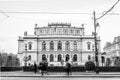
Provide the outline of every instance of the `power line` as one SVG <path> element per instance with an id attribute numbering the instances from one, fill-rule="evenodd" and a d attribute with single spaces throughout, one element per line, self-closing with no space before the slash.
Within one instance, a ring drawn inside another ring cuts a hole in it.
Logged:
<path id="1" fill-rule="evenodd" d="M 6 16 L 6 17 L 1 20 L 0 19 L 0 23 L 5 20 L 5 19 L 9 17 L 6 13 L 0 10 L 0 14 L 1 13 Z"/>
<path id="2" fill-rule="evenodd" d="M 120 0 L 118 0 L 108 11 L 104 11 L 102 16 L 101 16 L 98 18 L 95 19 L 97 20 L 103 17 L 109 13 L 118 3 Z"/>
<path id="3" fill-rule="evenodd" d="M 4 14 L 6 17 L 9 17 L 6 13 L 0 10 L 0 13 Z"/>
<path id="4" fill-rule="evenodd" d="M 43 12 L 35 11 L 37 12 L 31 11 L 28 12 L 24 11 L 25 12 L 21 11 L 11 11 L 7 12 L 3 12 L 6 13 L 15 14 L 13 13 L 18 14 L 81 14 L 85 15 L 83 14 L 90 15 L 94 15 L 91 13 L 83 13 L 85 12 L 81 13 L 77 13 L 67 12 Z M 120 15 L 119 13 L 109 13 L 111 14 L 106 14 L 109 15 Z M 96 15 L 103 15 L 101 13 L 97 13 Z"/>

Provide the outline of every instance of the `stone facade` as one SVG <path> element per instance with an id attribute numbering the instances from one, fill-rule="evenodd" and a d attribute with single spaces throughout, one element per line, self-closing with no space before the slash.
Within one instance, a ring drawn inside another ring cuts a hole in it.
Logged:
<path id="1" fill-rule="evenodd" d="M 20 60 L 21 67 L 22 65 L 23 67 L 25 63 L 25 59 L 27 59 L 27 65 L 31 65 L 35 62 L 39 64 L 39 62 L 43 61 L 47 61 L 49 66 L 65 66 L 65 63 L 68 61 L 72 62 L 73 65 L 84 65 L 85 62 L 88 61 L 88 57 L 91 59 L 89 60 L 94 60 L 94 35 L 85 35 L 85 30 L 83 26 L 81 27 L 74 27 L 69 23 L 51 23 L 46 27 L 38 27 L 38 26 L 36 23 L 34 30 L 34 35 L 28 35 L 26 31 L 24 34 L 24 37 L 19 37 L 18 42 L 18 57 Z M 98 48 L 100 52 L 100 38 L 98 38 Z"/>
<path id="2" fill-rule="evenodd" d="M 120 36 L 116 36 L 118 37 L 115 37 L 112 43 L 111 42 L 107 42 L 104 47 L 103 50 L 106 54 L 105 56 L 106 60 L 109 59 L 110 60 L 112 64 L 111 64 L 112 66 L 116 57 L 120 57 Z"/>

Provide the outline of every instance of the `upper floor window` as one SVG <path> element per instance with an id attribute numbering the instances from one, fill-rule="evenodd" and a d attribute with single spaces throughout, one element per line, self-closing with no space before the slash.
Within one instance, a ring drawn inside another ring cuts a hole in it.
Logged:
<path id="1" fill-rule="evenodd" d="M 63 29 L 63 33 L 66 34 L 68 34 L 68 30 L 67 29 Z"/>
<path id="2" fill-rule="evenodd" d="M 80 32 L 80 30 L 76 30 L 76 34 L 79 34 Z"/>
<path id="3" fill-rule="evenodd" d="M 31 60 L 31 55 L 30 56 L 29 54 L 28 59 Z"/>
<path id="4" fill-rule="evenodd" d="M 54 57 L 52 53 L 50 56 L 50 62 L 53 62 L 54 61 Z"/>
<path id="5" fill-rule="evenodd" d="M 52 40 L 50 43 L 50 50 L 54 50 L 54 42 Z"/>
<path id="6" fill-rule="evenodd" d="M 39 30 L 40 34 L 42 34 L 44 32 L 41 30 Z"/>
<path id="7" fill-rule="evenodd" d="M 87 49 L 90 50 L 91 48 L 91 42 L 87 42 Z"/>
<path id="8" fill-rule="evenodd" d="M 70 50 L 70 45 L 69 41 L 66 41 L 65 46 L 66 50 Z"/>
<path id="9" fill-rule="evenodd" d="M 75 40 L 73 44 L 74 46 L 74 50 L 77 50 L 77 42 Z"/>
<path id="10" fill-rule="evenodd" d="M 58 43 L 58 50 L 62 50 L 62 42 L 60 40 Z"/>
<path id="11" fill-rule="evenodd" d="M 46 50 L 46 43 L 47 42 L 43 41 L 42 46 L 42 50 Z"/>
<path id="12" fill-rule="evenodd" d="M 31 50 L 32 48 L 32 42 L 29 42 L 28 45 L 28 49 Z"/>
<path id="13" fill-rule="evenodd" d="M 88 55 L 88 60 L 91 60 L 91 55 Z"/>
<path id="14" fill-rule="evenodd" d="M 71 29 L 70 32 L 72 34 L 75 32 Z"/>

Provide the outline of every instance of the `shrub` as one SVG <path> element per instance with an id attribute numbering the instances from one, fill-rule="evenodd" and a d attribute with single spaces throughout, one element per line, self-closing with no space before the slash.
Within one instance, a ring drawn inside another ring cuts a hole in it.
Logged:
<path id="1" fill-rule="evenodd" d="M 85 70 L 88 71 L 94 71 L 95 70 L 95 66 L 94 62 L 90 61 L 87 61 L 85 64 Z"/>

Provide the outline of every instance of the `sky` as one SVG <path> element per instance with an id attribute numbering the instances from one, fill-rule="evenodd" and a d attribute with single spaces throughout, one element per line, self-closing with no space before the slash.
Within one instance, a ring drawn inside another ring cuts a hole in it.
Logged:
<path id="1" fill-rule="evenodd" d="M 91 35 L 92 31 L 94 31 L 93 18 L 93 11 L 97 12 L 96 13 L 96 18 L 102 16 L 102 13 L 108 10 L 114 5 L 117 0 L 0 0 L 0 51 L 17 54 L 18 48 L 18 36 L 23 36 L 24 32 L 27 31 L 30 35 L 34 34 L 34 30 L 35 24 L 38 24 L 39 27 L 47 26 L 49 24 L 47 23 L 56 22 L 64 22 L 71 23 L 72 26 L 81 27 L 81 24 L 84 24 L 86 35 Z M 112 42 L 116 36 L 120 36 L 120 28 L 119 30 L 120 24 L 120 1 L 113 9 L 113 10 L 108 13 L 110 15 L 106 15 L 97 21 L 100 25 L 101 26 L 97 27 L 98 36 L 100 36 L 101 40 L 101 50 L 102 50 L 106 42 Z M 14 12 L 42 12 L 42 14 L 38 13 L 11 13 Z M 59 13 L 57 14 L 43 14 L 46 12 L 50 12 Z M 61 13 L 80 13 L 78 14 L 59 14 Z"/>

